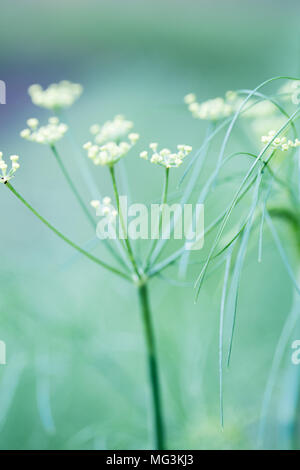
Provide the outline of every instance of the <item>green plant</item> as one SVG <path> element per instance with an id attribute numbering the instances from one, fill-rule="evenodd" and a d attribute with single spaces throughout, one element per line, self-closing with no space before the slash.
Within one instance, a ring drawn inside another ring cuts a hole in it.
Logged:
<path id="1" fill-rule="evenodd" d="M 116 208 L 111 203 L 111 198 L 90 201 L 92 206 L 112 223 L 118 215 L 122 236 L 112 242 L 108 240 L 102 241 L 114 258 L 116 265 L 108 264 L 67 238 L 34 209 L 13 186 L 11 181 L 19 167 L 18 156 L 11 156 L 12 167 L 9 173 L 1 154 L 0 162 L 1 182 L 42 222 L 61 239 L 90 260 L 132 284 L 137 291 L 144 328 L 151 390 L 152 394 L 155 449 L 167 449 L 167 445 L 155 334 L 151 313 L 149 295 L 149 283 L 153 277 L 161 278 L 163 270 L 179 264 L 178 275 L 187 278 L 189 268 L 201 267 L 195 283 L 196 301 L 208 271 L 218 263 L 226 263 L 220 310 L 219 345 L 220 414 L 222 427 L 224 423 L 223 403 L 224 321 L 230 319 L 230 332 L 227 338 L 227 365 L 230 364 L 236 322 L 240 279 L 251 233 L 258 228 L 259 235 L 259 262 L 262 256 L 262 244 L 265 222 L 269 227 L 294 285 L 300 291 L 289 261 L 273 223 L 274 219 L 283 220 L 291 228 L 299 248 L 300 219 L 299 212 L 299 192 L 295 186 L 298 182 L 297 178 L 290 179 L 291 168 L 298 164 L 297 148 L 300 143 L 297 138 L 296 124 L 300 109 L 294 110 L 291 98 L 297 89 L 298 80 L 288 77 L 276 77 L 265 82 L 254 89 L 227 93 L 225 98 L 219 98 L 198 104 L 194 94 L 187 95 L 184 100 L 195 118 L 208 121 L 207 135 L 201 146 L 189 160 L 175 195 L 169 194 L 169 184 L 174 168 L 178 168 L 192 150 L 190 146 L 178 145 L 176 152 L 164 149 L 159 152 L 156 142 L 149 145 L 153 153 L 149 161 L 164 167 L 165 175 L 161 198 L 162 206 L 172 197 L 182 206 L 193 199 L 202 204 L 208 200 L 215 188 L 222 185 L 228 178 L 233 185 L 238 182 L 231 200 L 221 213 L 205 228 L 205 236 L 209 238 L 215 232 L 206 258 L 199 252 L 188 252 L 184 242 L 180 248 L 162 258 L 168 242 L 162 236 L 151 241 L 147 253 L 142 260 L 136 256 L 135 248 L 128 235 L 120 201 L 116 165 L 137 143 L 139 135 L 132 132 L 133 123 L 119 116 L 101 126 L 96 124 L 90 128 L 95 142 L 88 142 L 84 145 L 88 158 L 97 166 L 107 167 L 111 179 Z M 53 115 L 46 126 L 39 127 L 39 122 L 35 119 L 28 120 L 28 128 L 21 132 L 22 138 L 49 146 L 68 184 L 90 224 L 95 229 L 97 224 L 64 164 L 56 145 L 69 128 Z M 58 114 L 62 108 L 69 106 L 78 98 L 82 90 L 80 86 L 65 81 L 43 91 L 40 86 L 31 86 L 30 92 L 33 102 Z M 241 122 L 241 132 L 250 133 L 251 149 L 226 154 L 228 142 L 236 127 Z M 202 171 L 210 152 L 210 146 L 227 126 L 215 166 L 204 183 L 200 180 Z M 293 85 L 286 85 L 273 95 L 263 94 L 261 89 L 283 78 Z M 266 393 L 263 411 L 264 417 L 269 404 L 269 398 L 281 355 L 278 353 Z M 248 167 L 242 175 L 226 174 L 228 167 L 232 172 L 232 164 L 239 159 L 246 159 Z M 234 210 L 241 207 L 241 222 L 230 224 Z M 273 194 L 280 195 L 280 204 L 270 202 Z M 280 350 L 285 347 L 289 335 L 285 334 L 280 344 Z M 162 235 L 162 210 L 158 222 L 158 233 Z M 172 220 L 169 230 L 172 234 L 175 230 L 176 220 Z M 139 157 L 148 160 L 148 152 L 142 151 Z M 259 136 L 262 136 L 263 149 L 259 150 Z M 294 136 L 287 136 L 291 130 Z"/>

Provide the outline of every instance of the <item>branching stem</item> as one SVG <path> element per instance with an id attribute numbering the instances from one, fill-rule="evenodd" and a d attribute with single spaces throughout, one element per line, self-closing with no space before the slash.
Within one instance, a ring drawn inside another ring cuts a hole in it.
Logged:
<path id="1" fill-rule="evenodd" d="M 7 181 L 6 186 L 25 206 L 45 225 L 60 238 L 80 253 L 87 257 L 87 258 L 108 270 L 127 280 L 131 280 L 130 276 L 100 260 L 100 259 L 92 255 L 73 242 L 60 232 L 43 217 L 14 189 L 14 187 Z"/>

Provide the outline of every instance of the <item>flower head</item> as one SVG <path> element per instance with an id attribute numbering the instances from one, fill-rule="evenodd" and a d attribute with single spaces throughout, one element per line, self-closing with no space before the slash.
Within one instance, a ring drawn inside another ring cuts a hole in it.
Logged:
<path id="1" fill-rule="evenodd" d="M 90 204 L 96 211 L 96 215 L 99 216 L 104 216 L 110 223 L 114 223 L 116 219 L 118 213 L 114 206 L 112 205 L 110 197 L 107 196 L 102 199 L 102 203 L 98 200 L 91 200 Z"/>
<path id="2" fill-rule="evenodd" d="M 0 183 L 6 184 L 14 175 L 17 170 L 20 166 L 18 162 L 19 158 L 19 156 L 15 155 L 11 155 L 10 158 L 11 162 L 11 166 L 9 170 L 8 167 L 7 163 L 3 160 L 3 154 L 4 153 L 0 152 Z"/>
<path id="3" fill-rule="evenodd" d="M 169 149 L 165 148 L 158 152 L 158 143 L 151 143 L 149 146 L 152 151 L 152 154 L 149 158 L 148 151 L 144 151 L 139 154 L 142 159 L 149 160 L 153 163 L 163 166 L 167 168 L 178 167 L 182 164 L 184 158 L 192 151 L 192 147 L 187 145 L 177 145 L 177 152 L 173 153 Z"/>
<path id="4" fill-rule="evenodd" d="M 28 128 L 27 128 L 20 132 L 21 137 L 27 140 L 38 143 L 52 145 L 56 142 L 61 139 L 68 130 L 68 125 L 61 123 L 57 117 L 50 117 L 47 125 L 39 127 L 39 121 L 34 118 L 28 119 L 27 122 Z"/>
<path id="5" fill-rule="evenodd" d="M 64 80 L 58 83 L 51 84 L 48 88 L 44 89 L 38 84 L 31 85 L 28 90 L 28 92 L 32 100 L 33 104 L 45 108 L 53 110 L 58 110 L 62 108 L 70 107 L 80 96 L 82 93 L 83 89 L 81 85 L 70 82 L 66 80 Z"/>
<path id="6" fill-rule="evenodd" d="M 194 117 L 199 119 L 208 120 L 217 120 L 222 118 L 227 117 L 232 114 L 233 110 L 232 106 L 223 98 L 217 98 L 211 99 L 198 104 L 196 96 L 194 93 L 190 93 L 184 97 L 184 101 L 188 106 L 188 108 Z"/>
<path id="7" fill-rule="evenodd" d="M 186 103 L 193 116 L 193 117 L 204 120 L 217 120 L 226 117 L 233 113 L 233 107 L 222 98 L 216 98 L 200 103 L 196 102 L 196 96 L 193 94 L 188 94 L 184 99 Z"/>
<path id="8" fill-rule="evenodd" d="M 240 97 L 236 91 L 227 91 L 224 98 L 219 97 L 200 103 L 197 102 L 196 95 L 192 93 L 189 94 L 184 97 L 184 101 L 188 106 L 188 108 L 194 117 L 198 119 L 216 121 L 228 117 L 237 111 L 243 103 L 244 98 Z M 250 118 L 255 118 L 273 115 L 276 110 L 276 108 L 271 102 L 266 100 L 262 101 L 251 99 L 246 104 L 244 110 L 245 111 L 244 116 Z"/>
<path id="9" fill-rule="evenodd" d="M 282 151 L 286 151 L 290 149 L 291 148 L 299 147 L 300 146 L 300 142 L 297 138 L 293 141 L 294 140 L 288 140 L 285 136 L 281 137 L 277 136 L 274 140 L 274 136 L 278 133 L 274 130 L 270 130 L 268 134 L 261 137 L 261 142 L 265 144 L 266 144 L 270 143 L 273 139 L 273 141 L 271 145 L 273 149 L 277 149 Z"/>
<path id="10" fill-rule="evenodd" d="M 102 126 L 95 124 L 91 126 L 90 131 L 95 137 L 94 138 L 95 143 L 100 145 L 111 141 L 117 141 L 125 135 L 127 135 L 133 127 L 133 122 L 126 120 L 124 116 L 120 115 L 116 115 L 112 121 L 105 122 Z"/>
<path id="11" fill-rule="evenodd" d="M 111 166 L 118 162 L 121 158 L 125 156 L 129 151 L 136 143 L 139 138 L 139 134 L 133 133 L 128 135 L 129 142 L 125 141 L 121 141 L 118 145 L 115 141 L 110 141 L 100 146 L 91 142 L 87 142 L 83 147 L 87 152 L 88 156 L 93 162 L 96 165 L 107 166 L 105 165 Z"/>

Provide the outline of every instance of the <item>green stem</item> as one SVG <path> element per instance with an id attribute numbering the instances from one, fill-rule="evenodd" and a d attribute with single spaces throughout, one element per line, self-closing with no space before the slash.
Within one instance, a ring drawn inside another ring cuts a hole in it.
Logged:
<path id="1" fill-rule="evenodd" d="M 167 202 L 168 189 L 169 183 L 169 168 L 166 168 L 165 174 L 165 178 L 164 183 L 163 192 L 161 200 L 161 206 L 159 219 L 158 232 L 158 238 L 160 234 L 162 228 L 163 212 L 163 208 L 164 206 Z M 147 258 L 146 265 L 146 271 L 149 267 L 149 266 L 151 259 L 153 253 L 157 244 L 159 238 L 154 239 Z"/>
<path id="2" fill-rule="evenodd" d="M 127 280 L 131 280 L 131 278 L 126 274 L 111 266 L 92 255 L 86 251 L 70 240 L 60 232 L 53 226 L 32 207 L 13 187 L 8 181 L 5 186 L 26 206 L 43 224 L 44 224 L 53 232 L 60 238 L 64 241 L 69 245 L 92 261 L 96 263 L 106 269 L 118 275 Z"/>
<path id="3" fill-rule="evenodd" d="M 51 144 L 51 149 L 64 176 L 81 207 L 86 216 L 95 230 L 96 223 L 91 215 L 88 210 L 85 204 L 77 190 L 76 187 L 63 163 L 61 158 L 55 146 Z M 111 246 L 106 238 L 103 242 L 110 253 L 126 270 L 128 268 L 120 256 L 118 256 L 115 250 Z"/>
<path id="4" fill-rule="evenodd" d="M 114 167 L 113 165 L 109 167 L 109 168 L 113 186 L 117 208 L 122 229 L 124 236 L 124 241 L 127 249 L 128 257 L 138 278 L 140 277 L 140 275 L 134 256 L 130 243 L 127 236 L 127 232 L 124 221 L 123 215 L 120 206 L 119 195 L 117 187 L 116 179 L 115 174 Z"/>
<path id="5" fill-rule="evenodd" d="M 155 341 L 150 309 L 149 302 L 147 285 L 145 284 L 138 287 L 138 291 L 144 328 L 147 352 L 148 359 L 149 373 L 153 405 L 155 436 L 155 450 L 165 450 L 165 436 L 163 415 L 162 408 L 162 404 L 160 388 L 158 364 L 157 354 L 155 346 Z"/>
<path id="6" fill-rule="evenodd" d="M 93 228 L 95 228 L 96 224 L 92 216 L 88 210 L 78 191 L 62 161 L 62 160 L 55 146 L 54 145 L 50 145 L 50 147 L 62 172 L 65 178 L 73 193 L 82 209 Z"/>

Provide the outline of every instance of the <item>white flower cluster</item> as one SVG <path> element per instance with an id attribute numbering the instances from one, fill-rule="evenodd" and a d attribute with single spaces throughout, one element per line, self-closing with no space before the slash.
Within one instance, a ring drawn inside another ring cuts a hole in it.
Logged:
<path id="1" fill-rule="evenodd" d="M 2 183 L 6 184 L 14 175 L 14 174 L 20 166 L 18 162 L 19 158 L 19 156 L 15 155 L 11 155 L 10 157 L 11 163 L 11 167 L 8 171 L 8 166 L 6 162 L 3 159 L 3 154 L 4 153 L 0 152 L 0 172 L 1 170 L 0 177 L 0 183 Z"/>
<path id="2" fill-rule="evenodd" d="M 139 134 L 133 133 L 128 135 L 129 142 L 123 141 L 117 144 L 116 142 L 110 141 L 100 146 L 91 142 L 87 142 L 83 147 L 87 151 L 88 157 L 92 160 L 95 165 L 106 166 L 104 165 L 112 166 L 128 153 L 131 148 L 135 145 L 139 138 Z"/>
<path id="3" fill-rule="evenodd" d="M 296 137 L 295 141 L 289 140 L 285 137 L 284 136 L 282 137 L 277 137 L 273 140 L 272 145 L 273 148 L 285 151 L 290 150 L 288 149 L 298 147 L 300 146 L 300 142 Z M 261 137 L 261 142 L 265 144 L 269 143 L 273 139 L 276 134 L 276 130 L 272 130 L 266 135 Z"/>
<path id="4" fill-rule="evenodd" d="M 150 162 L 163 166 L 167 168 L 178 167 L 183 163 L 183 159 L 192 151 L 192 147 L 187 145 L 178 145 L 177 147 L 178 151 L 176 153 L 172 153 L 169 149 L 165 148 L 158 152 L 158 143 L 151 143 L 149 146 L 153 153 L 151 154 Z M 140 153 L 140 158 L 147 160 L 149 159 L 147 150 Z"/>
<path id="5" fill-rule="evenodd" d="M 99 216 L 104 216 L 109 222 L 113 222 L 115 221 L 118 214 L 117 210 L 115 208 L 112 204 L 111 202 L 111 198 L 106 196 L 102 199 L 102 203 L 98 200 L 91 200 L 90 204 L 96 211 L 96 215 Z"/>
<path id="6" fill-rule="evenodd" d="M 184 97 L 184 100 L 192 114 L 196 118 L 206 120 L 211 120 L 215 121 L 229 116 L 233 111 L 233 107 L 223 98 L 218 97 L 218 98 L 211 99 L 202 103 L 198 103 L 196 100 L 196 94 L 190 93 Z"/>
<path id="7" fill-rule="evenodd" d="M 123 136 L 128 134 L 133 127 L 133 122 L 126 120 L 123 115 L 116 115 L 112 121 L 105 122 L 102 126 L 95 124 L 91 126 L 90 131 L 95 136 L 94 140 L 96 144 L 102 144 L 109 141 L 117 141 Z"/>
<path id="8" fill-rule="evenodd" d="M 34 104 L 41 107 L 53 110 L 58 110 L 62 108 L 70 107 L 80 96 L 82 94 L 83 88 L 80 84 L 76 84 L 66 80 L 64 80 L 58 83 L 51 84 L 48 88 L 44 89 L 38 84 L 31 85 L 28 90 L 30 96 L 33 103 Z"/>
<path id="9" fill-rule="evenodd" d="M 39 121 L 33 117 L 27 121 L 28 128 L 22 130 L 20 134 L 22 138 L 36 143 L 52 145 L 56 142 L 61 139 L 68 130 L 68 125 L 61 123 L 57 117 L 50 117 L 47 125 L 39 127 Z"/>
<path id="10" fill-rule="evenodd" d="M 227 91 L 225 98 L 215 98 L 199 104 L 196 100 L 196 95 L 192 93 L 185 96 L 184 100 L 192 114 L 195 118 L 214 121 L 228 117 L 237 111 L 245 99 L 239 96 L 235 91 Z M 249 99 L 246 105 L 244 116 L 250 118 L 264 117 L 272 115 L 276 111 L 276 107 L 271 102 L 266 100 L 262 101 L 258 101 L 254 99 Z"/>

